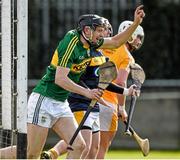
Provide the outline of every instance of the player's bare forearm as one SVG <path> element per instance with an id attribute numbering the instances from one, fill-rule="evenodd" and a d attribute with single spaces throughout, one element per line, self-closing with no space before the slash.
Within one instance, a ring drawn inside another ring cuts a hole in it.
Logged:
<path id="1" fill-rule="evenodd" d="M 55 80 L 55 84 L 56 84 L 61 87 L 68 91 L 82 95 L 90 99 L 94 99 L 98 100 L 101 96 L 102 95 L 102 91 L 98 89 L 94 89 L 90 90 L 83 87 L 75 83 L 70 79 L 68 78 L 68 74 L 70 70 L 69 68 L 59 67 L 57 67 L 56 72 Z"/>
<path id="2" fill-rule="evenodd" d="M 118 102 L 119 105 L 124 107 L 125 110 L 125 106 L 126 96 L 118 94 L 117 96 Z"/>
<path id="3" fill-rule="evenodd" d="M 145 15 L 145 14 L 143 10 L 143 5 L 141 5 L 137 7 L 134 13 L 134 22 L 130 25 L 128 29 L 123 32 L 120 33 L 112 37 L 106 38 L 104 38 L 104 42 L 103 45 L 99 48 L 111 48 L 111 49 L 120 47 L 123 44 L 127 42 L 127 41 L 131 36 L 138 26 L 140 24 L 141 24 Z"/>
<path id="4" fill-rule="evenodd" d="M 87 92 L 87 89 L 84 88 L 79 85 L 78 85 L 72 81 L 72 80 L 68 78 L 69 69 L 67 68 L 61 67 L 57 67 L 56 71 L 55 82 L 58 85 L 66 90 L 70 91 L 71 92 L 77 93 L 83 95 Z"/>
<path id="5" fill-rule="evenodd" d="M 127 42 L 127 41 L 135 30 L 137 28 L 138 24 L 134 22 L 128 29 L 123 32 L 119 33 L 116 35 L 112 37 L 106 38 L 104 38 L 104 42 L 102 46 L 99 48 L 108 48 L 112 49 L 120 47 L 121 45 Z"/>

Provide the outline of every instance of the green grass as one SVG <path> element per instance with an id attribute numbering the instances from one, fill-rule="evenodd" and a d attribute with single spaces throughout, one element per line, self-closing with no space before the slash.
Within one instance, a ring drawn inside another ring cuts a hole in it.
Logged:
<path id="1" fill-rule="evenodd" d="M 180 151 L 150 151 L 149 155 L 146 157 L 143 156 L 141 152 L 142 151 L 136 150 L 118 150 L 114 151 L 109 151 L 107 155 L 106 154 L 106 159 L 139 159 L 137 160 L 142 159 L 146 159 L 144 160 L 149 159 L 180 159 Z"/>
<path id="2" fill-rule="evenodd" d="M 161 151 L 150 151 L 149 155 L 146 157 L 143 156 L 140 150 L 112 150 L 108 152 L 105 158 L 106 159 L 124 159 L 128 160 L 129 159 L 134 160 L 132 159 L 141 160 L 158 159 L 163 159 L 161 160 L 170 159 L 178 159 L 180 160 L 180 151 L 169 151 L 165 150 Z M 59 159 L 65 159 L 65 155 L 61 156 L 60 155 Z"/>

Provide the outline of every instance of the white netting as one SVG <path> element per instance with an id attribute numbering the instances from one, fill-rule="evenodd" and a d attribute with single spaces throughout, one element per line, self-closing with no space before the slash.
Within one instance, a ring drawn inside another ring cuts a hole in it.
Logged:
<path id="1" fill-rule="evenodd" d="M 17 144 L 17 158 L 25 158 L 26 151 L 23 150 L 26 148 L 26 117 L 27 87 L 27 67 L 26 69 L 27 61 L 27 13 L 27 0 L 0 0 L 0 19 L 1 23 L 0 32 L 0 67 L 1 71 L 0 76 L 1 80 L 0 91 L 1 94 L 0 99 L 0 158 L 12 158 L 16 156 L 16 148 L 12 146 Z M 23 143 L 18 143 L 21 141 Z"/>
<path id="2" fill-rule="evenodd" d="M 13 132 L 15 125 L 16 121 L 15 120 L 15 89 L 15 58 L 15 38 L 14 11 L 14 1 L 8 0 L 0 0 L 0 19 L 1 23 L 0 28 L 0 80 L 1 78 L 0 87 L 0 148 L 2 148 L 13 145 L 15 143 L 14 140 Z"/>

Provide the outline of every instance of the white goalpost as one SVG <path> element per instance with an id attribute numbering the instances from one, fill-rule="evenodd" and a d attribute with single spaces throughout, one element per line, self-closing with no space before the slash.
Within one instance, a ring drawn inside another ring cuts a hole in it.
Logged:
<path id="1" fill-rule="evenodd" d="M 23 122 L 26 121 L 27 114 L 25 108 L 27 108 L 27 71 L 27 66 L 28 40 L 28 25 L 27 21 L 28 13 L 28 8 L 27 0 L 18 0 L 17 3 L 17 59 L 17 94 L 17 128 L 20 133 L 26 133 L 27 128 L 26 123 Z"/>
<path id="2" fill-rule="evenodd" d="M 26 158 L 26 153 L 27 139 L 27 126 L 26 122 L 27 116 L 27 78 L 28 80 L 27 73 L 27 69 L 28 43 L 28 0 L 17 0 L 17 120 L 17 158 Z"/>
<path id="3" fill-rule="evenodd" d="M 27 73 L 28 39 L 28 0 L 0 0 L 0 10 L 1 14 L 0 18 L 1 24 L 0 30 L 1 50 L 1 62 L 0 66 L 1 72 L 1 95 L 0 118 L 0 148 L 10 146 L 17 145 L 17 158 L 26 158 L 26 138 L 27 130 L 26 126 L 27 110 Z"/>
<path id="4" fill-rule="evenodd" d="M 11 68 L 12 70 L 11 57 L 12 50 L 11 43 L 11 0 L 2 0 L 1 3 L 1 33 L 1 47 L 2 73 L 1 71 L 2 81 L 1 83 L 2 87 L 2 128 L 5 129 L 11 130 L 12 128 L 12 123 L 8 123 L 12 121 L 11 113 L 12 97 L 12 81 Z"/>
<path id="5" fill-rule="evenodd" d="M 1 0 L 1 133 L 0 137 L 1 147 L 5 147 L 11 145 L 13 141 L 12 136 L 12 131 L 13 127 L 12 120 L 13 113 L 12 112 L 12 103 L 13 105 L 12 98 L 12 75 L 11 71 L 12 69 L 12 65 L 11 60 L 12 62 L 11 56 L 12 52 L 11 39 L 11 1 L 9 0 Z"/>

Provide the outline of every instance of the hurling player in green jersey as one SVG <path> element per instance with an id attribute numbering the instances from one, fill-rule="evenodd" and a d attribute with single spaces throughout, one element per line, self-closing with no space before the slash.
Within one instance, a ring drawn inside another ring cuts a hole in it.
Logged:
<path id="1" fill-rule="evenodd" d="M 145 14 L 141 6 L 138 6 L 135 11 L 133 24 L 125 31 L 110 38 L 102 39 L 103 35 L 104 27 L 102 17 L 95 15 L 90 14 L 81 16 L 78 22 L 78 28 L 74 30 L 69 31 L 61 41 L 55 51 L 50 64 L 47 69 L 45 74 L 34 89 L 29 98 L 28 103 L 27 133 L 28 146 L 27 147 L 27 159 L 37 159 L 42 151 L 48 134 L 49 129 L 51 128 L 63 139 L 68 143 L 77 128 L 77 123 L 69 107 L 67 100 L 69 93 L 72 92 L 85 96 L 89 98 L 99 100 L 102 94 L 102 91 L 98 89 L 92 89 L 90 90 L 76 84 L 78 82 L 79 78 L 84 71 L 91 60 L 89 53 L 89 47 L 102 48 L 116 48 L 126 42 L 137 27 L 142 21 Z M 67 158 L 79 159 L 82 152 L 85 147 L 85 143 L 82 137 L 81 133 L 79 133 L 72 146 L 74 150 L 67 153 Z"/>

